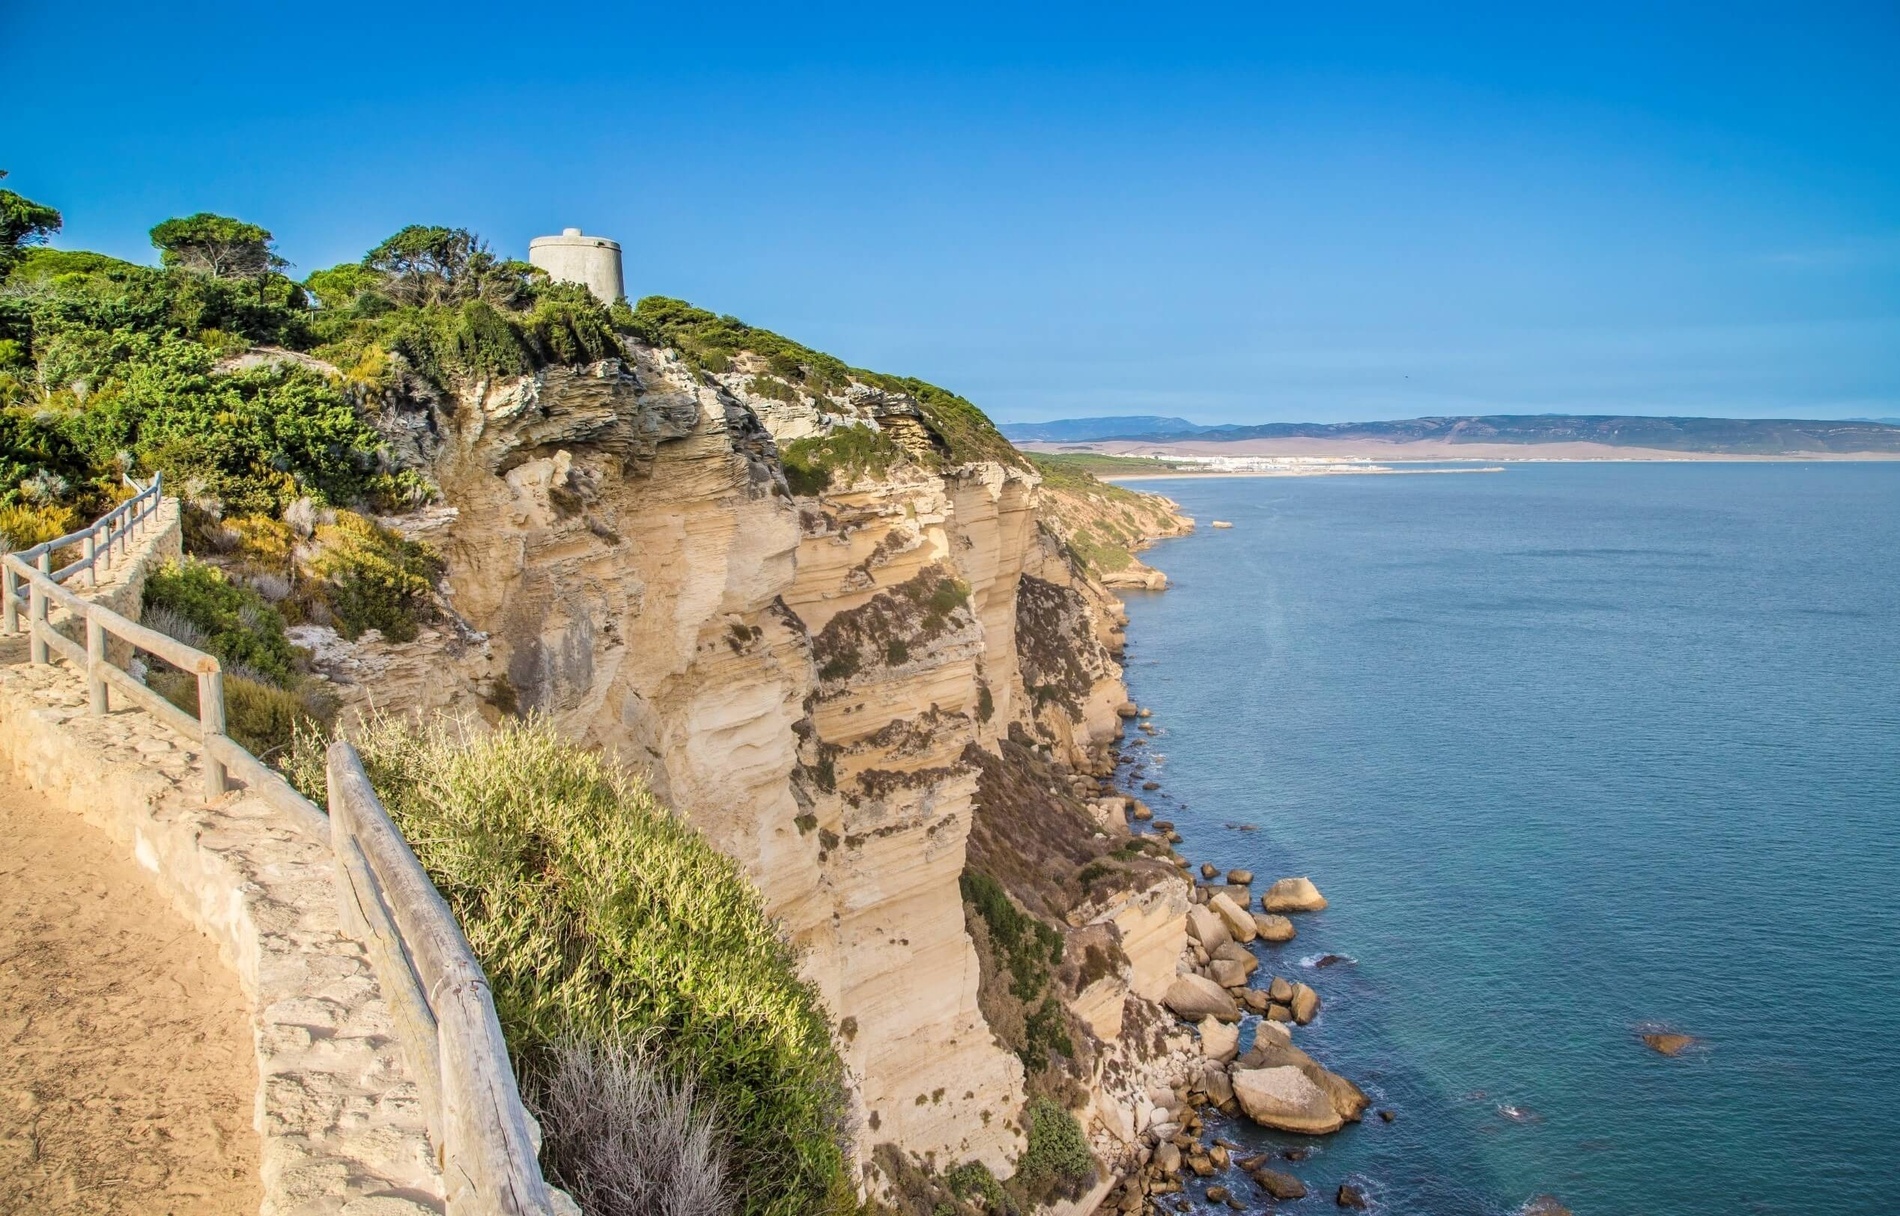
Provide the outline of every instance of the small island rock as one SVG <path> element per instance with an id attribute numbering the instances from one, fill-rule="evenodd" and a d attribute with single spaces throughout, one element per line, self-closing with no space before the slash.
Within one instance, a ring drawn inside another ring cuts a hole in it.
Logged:
<path id="1" fill-rule="evenodd" d="M 1364 1194 L 1361 1190 L 1349 1183 L 1342 1183 L 1336 1194 L 1336 1205 L 1341 1208 L 1357 1210 L 1364 1210 L 1368 1208 L 1368 1202 Z"/>

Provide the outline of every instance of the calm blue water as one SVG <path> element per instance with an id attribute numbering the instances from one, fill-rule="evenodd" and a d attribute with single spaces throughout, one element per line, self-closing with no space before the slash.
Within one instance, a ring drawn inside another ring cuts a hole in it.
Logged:
<path id="1" fill-rule="evenodd" d="M 1166 593 L 1130 595 L 1129 684 L 1159 725 L 1157 813 L 1178 822 L 1189 858 L 1255 869 L 1259 884 L 1288 873 L 1309 873 L 1333 903 L 1262 968 L 1307 979 L 1327 1004 L 1295 1040 L 1399 1115 L 1347 1129 L 1291 1168 L 1315 1194 L 1282 1210 L 1329 1210 L 1341 1179 L 1363 1181 L 1390 1213 L 1505 1213 L 1547 1192 L 1582 1216 L 1759 1213 L 1814 1215 L 1900 1211 L 1900 465 L 1517 465 L 1500 474 L 1132 482 L 1178 499 L 1203 527 L 1147 555 L 1176 582 Z M 1674 1060 L 1647 1051 L 1636 1033 L 1655 1023 L 1699 1036 L 1707 1046 Z M 1229 1131 L 1252 1145 L 1296 1145 L 1247 1126 Z M 1299 963 L 1330 950 L 1358 961 L 1321 970 Z M 1258 1190 L 1232 1176 L 1224 1180 L 1257 1210 Z"/>

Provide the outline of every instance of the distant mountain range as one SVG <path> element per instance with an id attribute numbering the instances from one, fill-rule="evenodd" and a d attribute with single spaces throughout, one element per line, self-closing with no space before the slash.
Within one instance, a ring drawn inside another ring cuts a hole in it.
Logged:
<path id="1" fill-rule="evenodd" d="M 1204 442 L 1257 439 L 1311 439 L 1510 444 L 1585 442 L 1610 446 L 1743 455 L 1782 455 L 1806 452 L 1900 452 L 1900 424 L 1869 420 L 1814 420 L 1565 415 L 1430 417 L 1395 421 L 1326 424 L 1278 423 L 1250 426 L 1200 426 L 1183 419 L 1154 416 L 1103 417 L 1001 425 L 1003 434 L 1014 442 L 1075 443 L 1110 440 L 1176 441 L 1190 439 Z"/>

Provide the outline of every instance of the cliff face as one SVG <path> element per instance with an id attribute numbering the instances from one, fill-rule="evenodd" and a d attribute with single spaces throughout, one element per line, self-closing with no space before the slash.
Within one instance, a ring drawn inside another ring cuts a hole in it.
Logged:
<path id="1" fill-rule="evenodd" d="M 905 395 L 854 385 L 842 393 L 759 396 L 744 369 L 709 376 L 670 350 L 629 344 L 626 359 L 479 385 L 384 419 L 405 460 L 430 470 L 447 504 L 406 522 L 446 557 L 445 600 L 454 617 L 407 646 L 325 644 L 318 659 L 353 702 L 483 713 L 546 712 L 569 734 L 618 755 L 750 873 L 799 946 L 839 1025 L 840 1046 L 855 1083 L 861 1162 L 886 1141 L 941 1165 L 976 1157 L 1005 1175 L 1023 1144 L 1024 1063 L 992 1033 L 978 999 L 984 977 L 960 896 L 982 763 L 1011 745 L 1051 781 L 1107 770 L 1106 747 L 1120 732 L 1119 609 L 1040 521 L 1041 480 L 1028 464 L 951 461 L 927 417 Z M 1128 956 L 1081 1002 L 1103 1030 L 1120 1031 L 1122 993 L 1150 989 L 1157 906 L 1185 913 L 1185 883 L 1170 873 L 1094 917 L 1102 926 L 1128 919 Z M 852 425 L 872 428 L 899 449 L 889 466 L 838 479 L 821 495 L 793 496 L 781 471 L 778 444 Z M 1106 850 L 1120 812 L 1094 806 L 1069 830 L 1071 868 Z"/>

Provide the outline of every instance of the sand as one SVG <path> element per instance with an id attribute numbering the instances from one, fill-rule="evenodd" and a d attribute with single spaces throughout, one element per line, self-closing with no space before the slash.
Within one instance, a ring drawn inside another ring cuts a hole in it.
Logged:
<path id="1" fill-rule="evenodd" d="M 138 1213 L 142 1216 L 219 1216 L 256 1213 L 260 1203 L 257 1138 L 251 1126 L 256 1082 L 249 1013 L 235 976 L 210 943 L 167 905 L 146 873 L 109 839 L 78 816 L 17 788 L 0 787 L 0 1213 Z"/>

